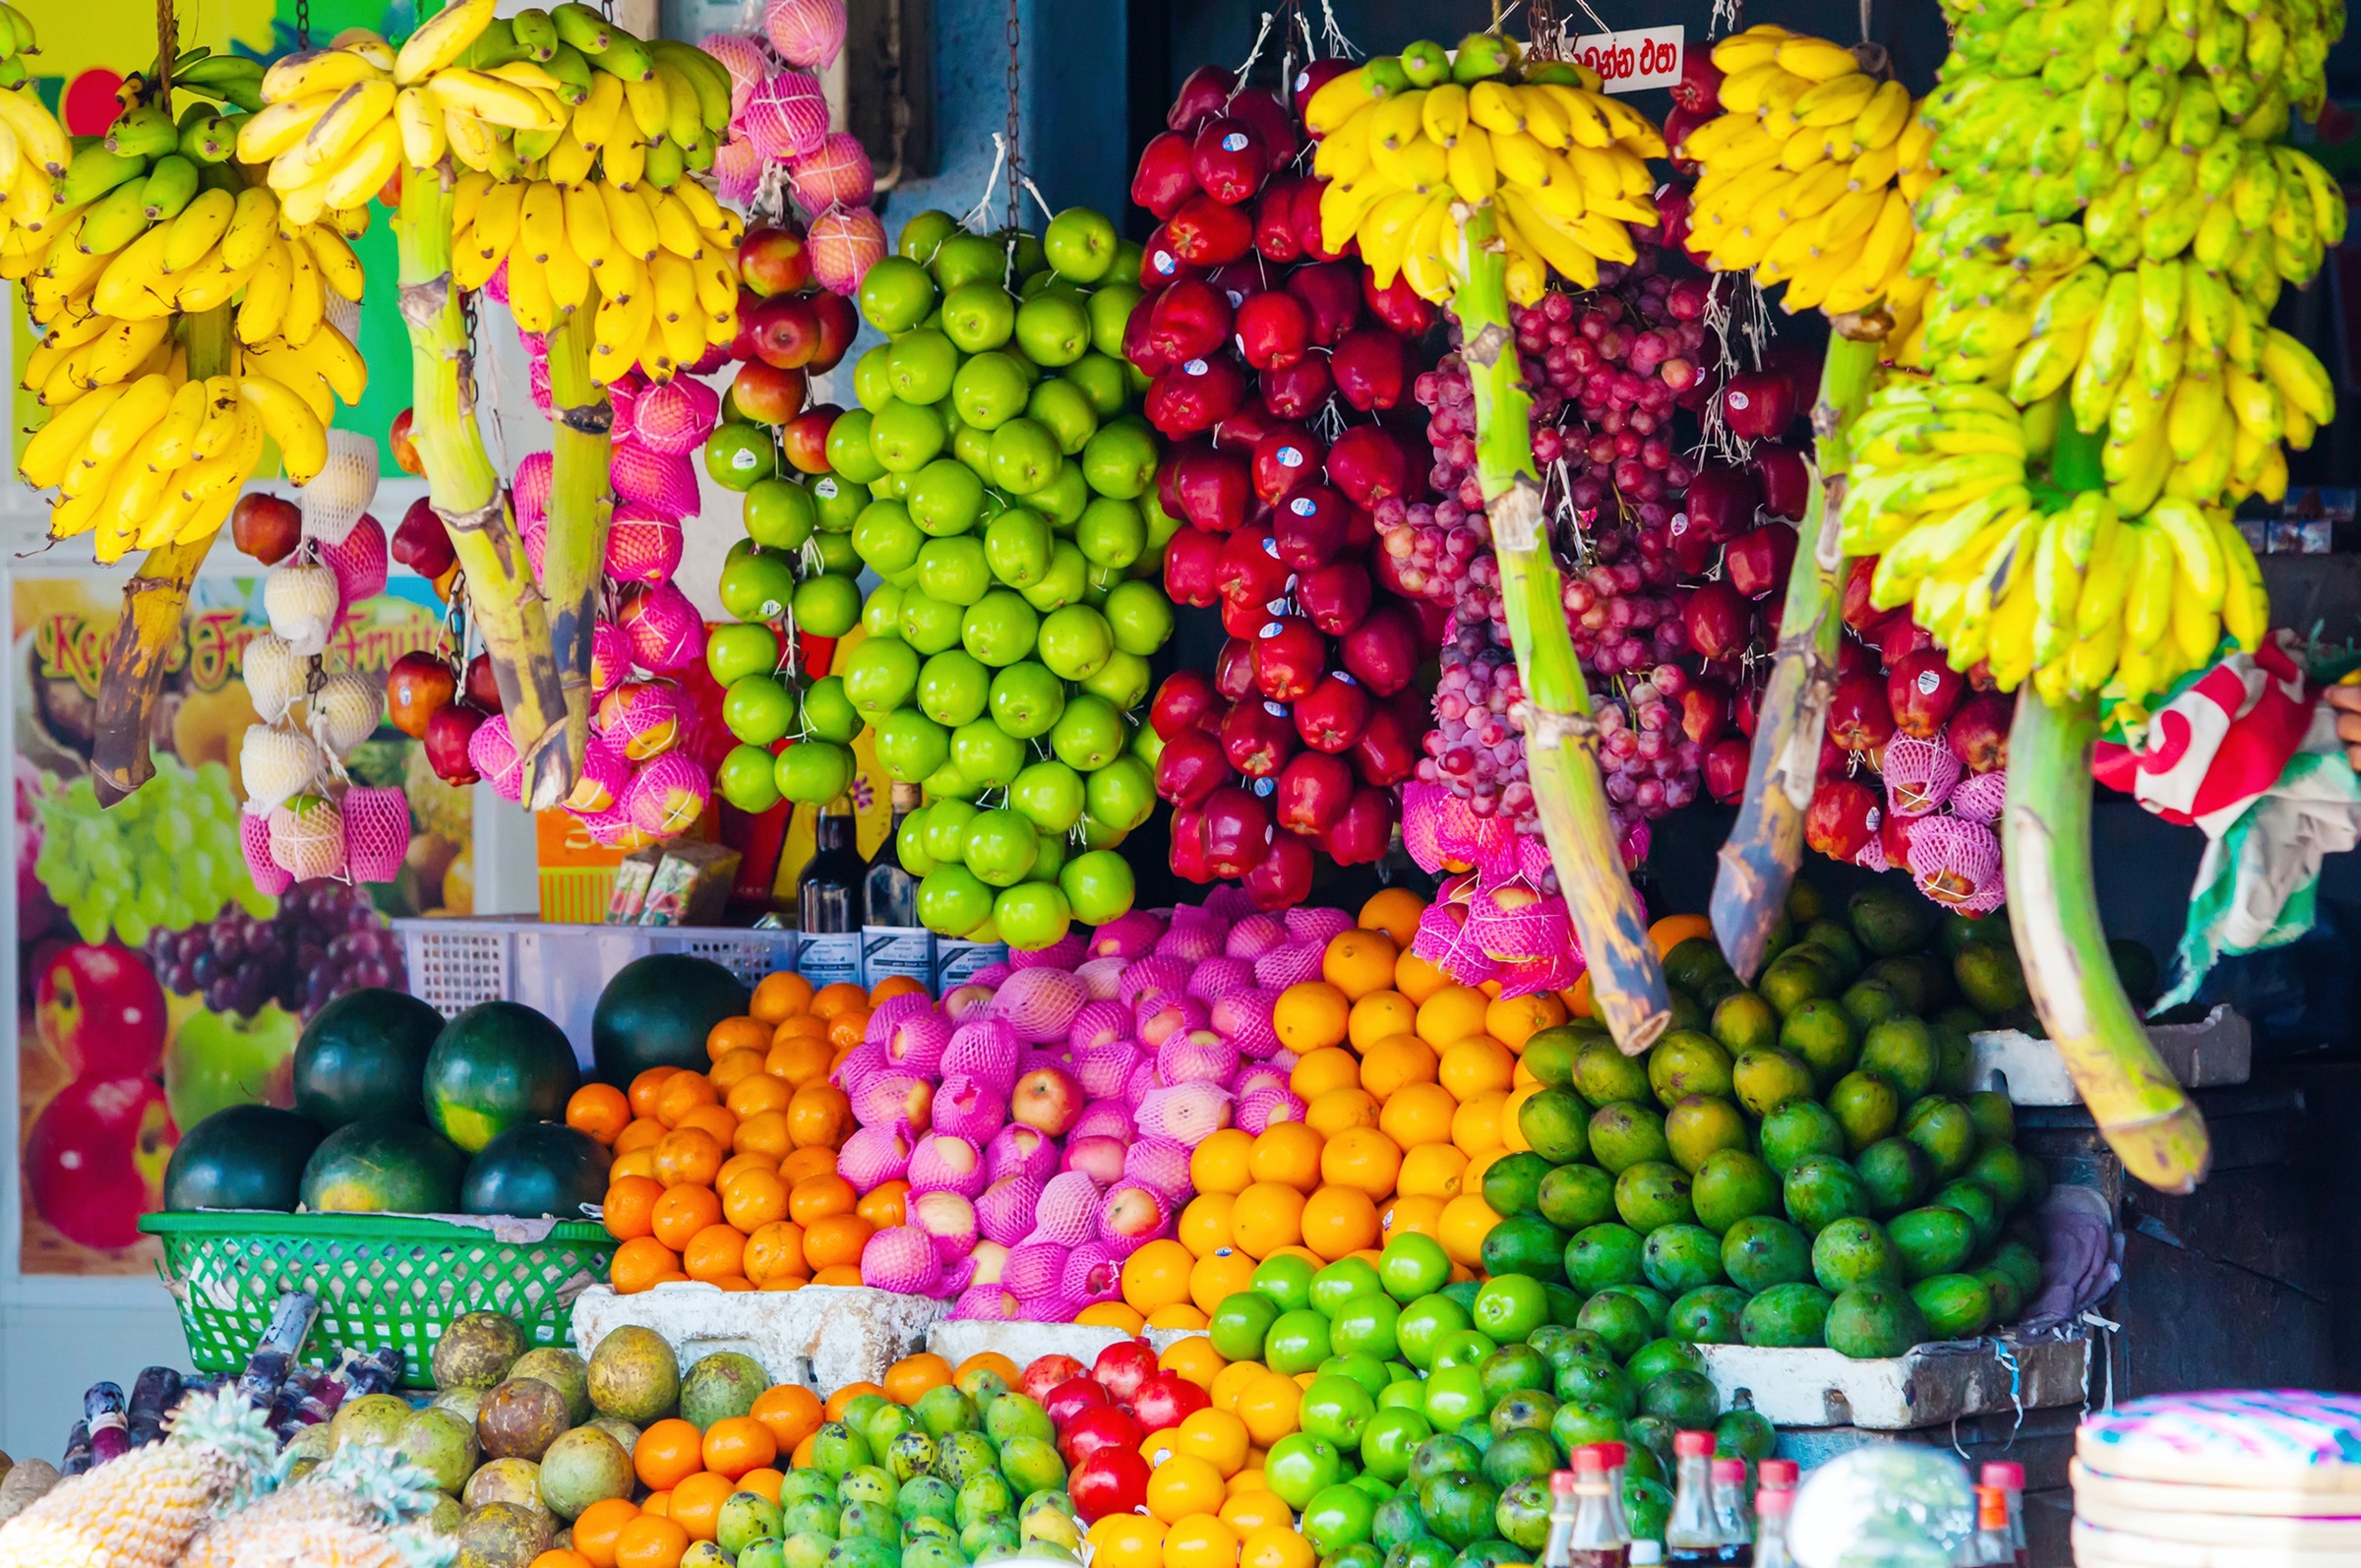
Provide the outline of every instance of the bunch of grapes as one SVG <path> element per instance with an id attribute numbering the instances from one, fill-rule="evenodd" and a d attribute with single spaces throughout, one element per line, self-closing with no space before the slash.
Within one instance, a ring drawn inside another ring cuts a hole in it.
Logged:
<path id="1" fill-rule="evenodd" d="M 331 999 L 367 987 L 405 988 L 406 974 L 400 939 L 374 906 L 365 888 L 324 878 L 300 883 L 279 896 L 274 916 L 228 907 L 209 922 L 185 930 L 153 932 L 147 943 L 148 955 L 160 981 L 173 993 L 201 995 L 210 1010 L 250 1016 L 272 1003 L 307 1020 Z"/>
<path id="2" fill-rule="evenodd" d="M 240 847 L 239 809 L 225 766 L 212 761 L 193 771 L 168 754 L 157 754 L 153 780 L 110 809 L 101 810 L 91 778 L 84 776 L 39 798 L 40 847 L 33 873 L 87 943 L 104 941 L 110 931 L 127 945 L 142 946 L 156 929 L 188 927 L 211 920 L 233 900 L 246 910 L 268 912 L 272 901 L 254 887 Z"/>

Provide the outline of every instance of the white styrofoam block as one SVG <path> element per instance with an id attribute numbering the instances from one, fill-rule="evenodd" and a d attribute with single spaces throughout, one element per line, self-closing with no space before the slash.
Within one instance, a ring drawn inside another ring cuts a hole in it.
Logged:
<path id="1" fill-rule="evenodd" d="M 928 1349 L 956 1365 L 974 1355 L 995 1352 L 1008 1357 L 1021 1369 L 1045 1355 L 1065 1355 L 1089 1366 L 1102 1351 L 1128 1338 L 1120 1329 L 1069 1323 L 945 1319 L 935 1324 L 928 1334 Z"/>
<path id="2" fill-rule="evenodd" d="M 1827 1349 L 1783 1349 L 1725 1345 L 1700 1346 L 1706 1369 L 1725 1407 L 1743 1390 L 1759 1413 L 1778 1426 L 1816 1427 L 1848 1425 L 1877 1430 L 1905 1430 L 1947 1422 L 1958 1417 L 2081 1403 L 2085 1396 L 2089 1357 L 2088 1338 L 2008 1344 L 2015 1371 L 1989 1339 L 1923 1345 L 1897 1358 L 1853 1359 Z"/>
<path id="3" fill-rule="evenodd" d="M 2252 1064 L 2252 1030 L 2247 1020 L 2224 1002 L 2194 1024 L 2149 1025 L 2147 1032 L 2164 1065 L 2185 1088 L 2202 1088 L 2242 1084 L 2250 1080 Z M 2003 1079 L 1999 1086 L 2015 1104 L 2025 1106 L 2069 1106 L 2079 1103 L 2079 1095 L 2054 1043 L 2013 1029 L 1976 1032 L 1969 1037 L 1975 1053 L 1974 1081 L 1979 1088 L 1991 1086 L 1995 1072 Z"/>
<path id="4" fill-rule="evenodd" d="M 587 1357 L 605 1335 L 623 1326 L 643 1326 L 665 1337 L 685 1367 L 706 1355 L 734 1351 L 754 1357 L 774 1381 L 800 1383 L 824 1393 L 855 1381 L 879 1381 L 892 1362 L 923 1348 L 930 1330 L 947 1307 L 940 1301 L 861 1287 L 808 1286 L 790 1293 L 725 1293 L 710 1285 L 673 1283 L 627 1297 L 601 1286 L 586 1292 L 575 1303 L 573 1324 L 576 1348 Z"/>

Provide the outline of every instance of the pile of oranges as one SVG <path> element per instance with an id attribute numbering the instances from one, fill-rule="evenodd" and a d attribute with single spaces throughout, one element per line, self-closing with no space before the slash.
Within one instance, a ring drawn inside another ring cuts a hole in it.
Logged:
<path id="1" fill-rule="evenodd" d="M 1374 1263 L 1386 1239 L 1407 1231 L 1432 1236 L 1453 1259 L 1456 1279 L 1474 1278 L 1484 1238 L 1499 1218 L 1480 1195 L 1483 1171 L 1497 1158 L 1529 1147 L 1517 1128 L 1517 1109 L 1542 1086 L 1522 1065 L 1520 1054 L 1531 1035 L 1568 1019 L 1571 998 L 1551 994 L 1502 999 L 1495 985 L 1464 987 L 1409 950 L 1424 903 L 1403 888 L 1375 895 L 1325 948 L 1321 978 L 1293 985 L 1279 996 L 1273 1020 L 1283 1045 L 1298 1055 L 1290 1086 L 1305 1108 L 1302 1120 L 1272 1123 L 1260 1134 L 1226 1128 L 1197 1145 L 1189 1166 L 1196 1196 L 1180 1213 L 1177 1238 L 1152 1241 L 1128 1258 L 1122 1274 L 1123 1303 L 1094 1309 L 1110 1327 L 1201 1328 L 1224 1297 L 1246 1288 L 1258 1261 L 1288 1252 L 1318 1266 L 1357 1254 Z"/>
<path id="2" fill-rule="evenodd" d="M 872 991 L 841 983 L 816 991 L 802 976 L 786 970 L 766 976 L 754 991 L 749 1015 L 724 1019 L 707 1036 L 708 1069 L 649 1068 L 625 1088 L 587 1084 L 568 1104 L 566 1120 L 611 1148 L 610 1184 L 603 1201 L 604 1225 L 619 1241 L 609 1281 L 618 1294 L 636 1294 L 670 1281 L 699 1281 L 730 1291 L 797 1289 L 806 1284 L 859 1285 L 862 1247 L 875 1230 L 903 1223 L 907 1184 L 895 1180 L 862 1197 L 836 1171 L 836 1152 L 854 1127 L 849 1102 L 828 1074 L 863 1038 L 872 1010 L 890 996 L 921 988 L 907 977 L 888 978 Z"/>

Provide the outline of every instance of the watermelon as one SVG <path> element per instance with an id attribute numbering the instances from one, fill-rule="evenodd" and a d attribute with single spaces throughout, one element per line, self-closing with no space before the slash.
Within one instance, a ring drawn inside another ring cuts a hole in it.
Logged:
<path id="1" fill-rule="evenodd" d="M 705 1041 L 713 1027 L 724 1019 L 747 1014 L 752 1000 L 747 987 L 722 966 L 710 960 L 684 954 L 652 954 L 628 963 L 608 982 L 594 1009 L 592 1028 L 595 1070 L 600 1080 L 626 1087 L 637 1074 L 652 1067 L 667 1066 L 703 1070 L 709 1063 Z"/>
<path id="2" fill-rule="evenodd" d="M 454 1213 L 467 1157 L 438 1132 L 419 1123 L 403 1121 L 360 1121 L 339 1128 L 323 1139 L 302 1173 L 302 1203 L 313 1212 Z"/>
<path id="3" fill-rule="evenodd" d="M 322 1140 L 322 1129 L 300 1115 L 263 1105 L 228 1107 L 203 1119 L 182 1135 L 166 1169 L 162 1203 L 167 1212 L 206 1209 L 265 1209 L 292 1211 L 301 1197 L 304 1170 Z"/>
<path id="4" fill-rule="evenodd" d="M 428 1054 L 421 1090 L 428 1121 L 468 1155 L 480 1152 L 499 1134 L 521 1123 L 561 1119 L 568 1101 L 579 1083 L 573 1047 L 557 1025 L 531 1007 L 496 999 L 465 1009 L 443 1027 Z"/>
<path id="5" fill-rule="evenodd" d="M 433 1006 L 404 993 L 370 987 L 329 1001 L 304 1030 L 295 1051 L 292 1075 L 296 1109 L 328 1131 L 362 1119 L 425 1119 L 419 1093 L 428 1055 L 446 1020 Z"/>
<path id="6" fill-rule="evenodd" d="M 581 1204 L 599 1204 L 608 1186 L 609 1153 L 585 1133 L 557 1122 L 534 1122 L 514 1126 L 493 1139 L 470 1163 L 460 1190 L 461 1212 L 482 1215 L 549 1216 L 564 1219 L 581 1219 Z"/>

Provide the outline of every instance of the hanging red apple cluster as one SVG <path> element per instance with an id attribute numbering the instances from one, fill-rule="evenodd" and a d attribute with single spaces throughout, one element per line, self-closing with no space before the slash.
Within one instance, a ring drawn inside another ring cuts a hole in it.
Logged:
<path id="1" fill-rule="evenodd" d="M 1360 260 L 1324 249 L 1317 215 L 1322 182 L 1300 172 L 1302 103 L 1343 66 L 1329 60 L 1295 76 L 1292 113 L 1277 97 L 1211 67 L 1190 76 L 1136 170 L 1131 196 L 1160 220 L 1142 259 L 1143 297 L 1125 330 L 1125 356 L 1152 379 L 1144 410 L 1172 450 L 1159 471 L 1159 504 L 1182 524 L 1165 550 L 1165 588 L 1176 602 L 1219 610 L 1229 637 L 1212 671 L 1181 669 L 1158 690 L 1150 719 L 1163 743 L 1156 788 L 1174 806 L 1172 869 L 1192 881 L 1240 878 L 1260 908 L 1283 909 L 1308 896 L 1317 853 L 1349 866 L 1383 857 L 1400 812 L 1394 789 L 1412 775 L 1426 703 L 1412 679 L 1436 627 L 1380 582 L 1375 513 L 1420 490 L 1429 454 L 1406 413 L 1418 340 L 1434 325 L 1434 310 L 1400 281 L 1380 291 Z"/>

